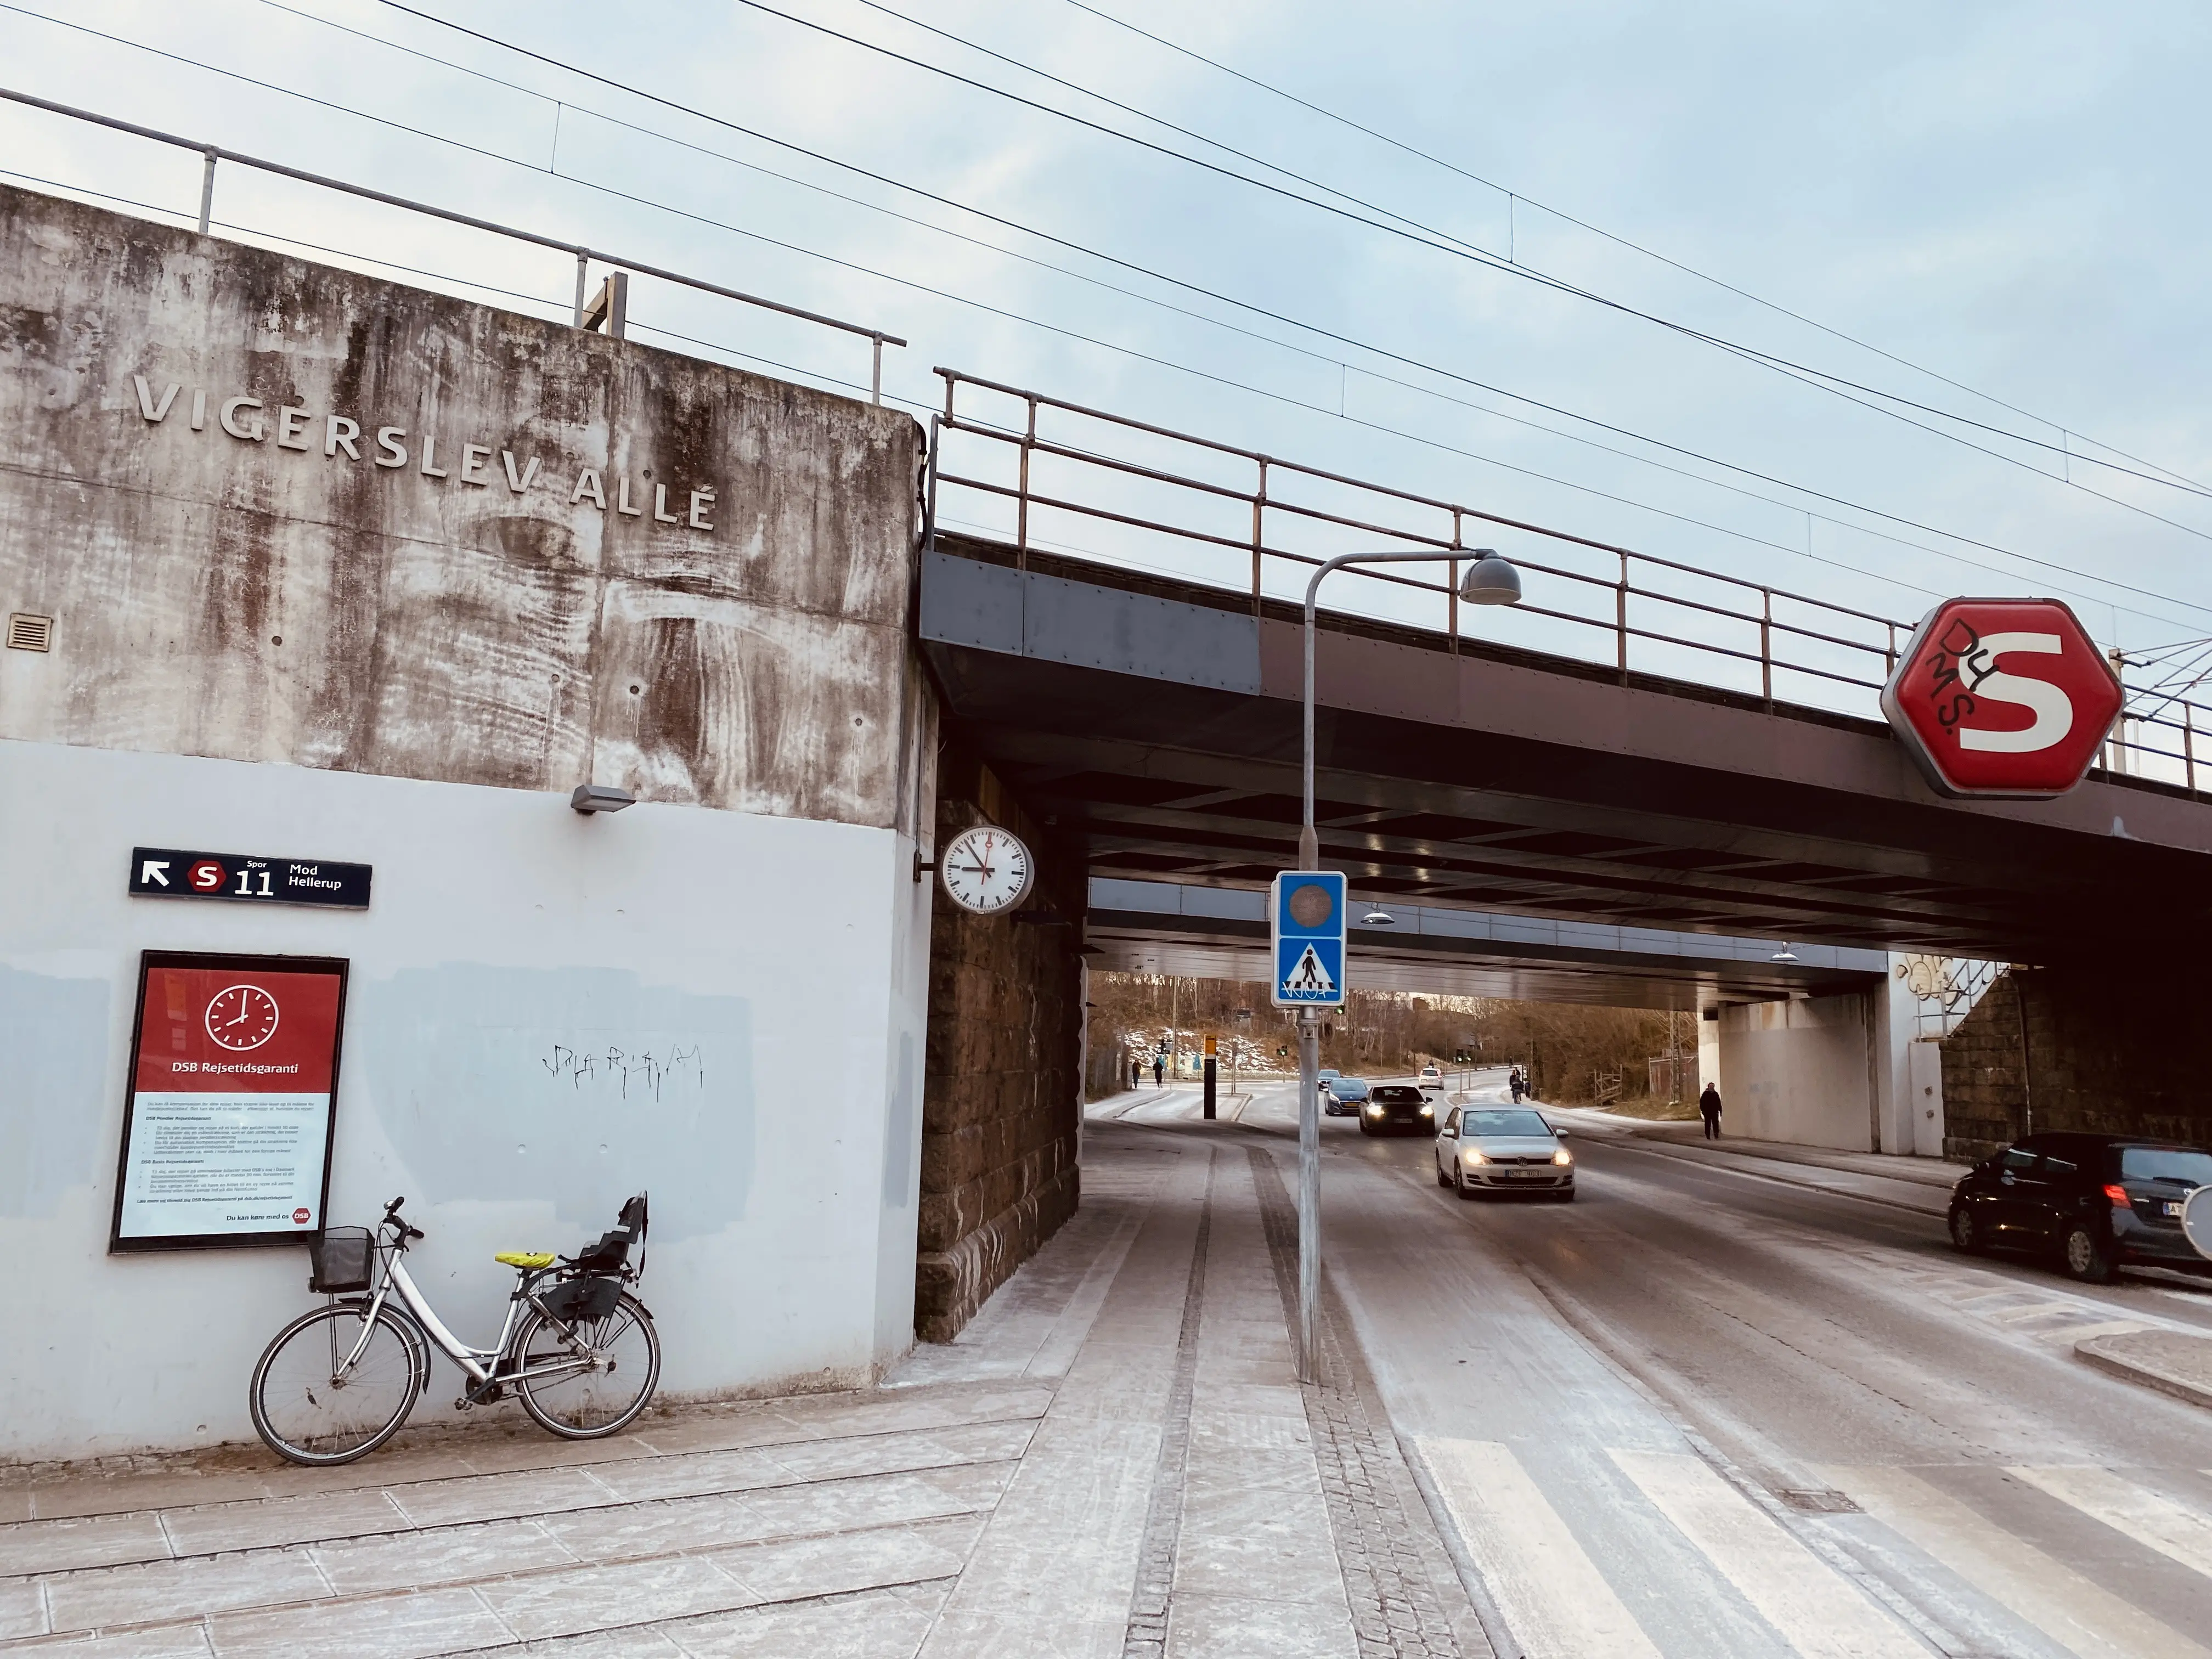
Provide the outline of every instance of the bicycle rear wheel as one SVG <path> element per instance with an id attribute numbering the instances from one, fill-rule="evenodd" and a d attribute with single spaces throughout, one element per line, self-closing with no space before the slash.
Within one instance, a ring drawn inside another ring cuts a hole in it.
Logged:
<path id="1" fill-rule="evenodd" d="M 587 1439 L 608 1437 L 627 1426 L 647 1405 L 656 1388 L 660 1364 L 659 1345 L 649 1312 L 627 1291 L 605 1318 L 567 1323 L 534 1312 L 526 1322 L 514 1347 L 524 1370 L 567 1363 L 577 1367 L 565 1374 L 539 1377 L 519 1376 L 512 1385 L 528 1414 L 548 1431 L 566 1438 Z"/>
<path id="2" fill-rule="evenodd" d="M 380 1446 L 403 1425 L 427 1382 L 427 1357 L 422 1340 L 387 1307 L 380 1310 L 363 1344 L 365 1304 L 337 1304 L 313 1310 L 285 1327 L 264 1350 L 252 1373 L 249 1401 L 254 1426 L 269 1448 L 294 1462 L 311 1466 L 332 1466 L 354 1461 Z M 344 1363 L 359 1342 L 362 1352 L 350 1367 Z"/>

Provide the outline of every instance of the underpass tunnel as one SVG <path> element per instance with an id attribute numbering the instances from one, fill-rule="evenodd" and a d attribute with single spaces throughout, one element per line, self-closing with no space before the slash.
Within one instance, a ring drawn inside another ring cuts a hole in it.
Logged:
<path id="1" fill-rule="evenodd" d="M 1916 1036 L 1905 988 L 1887 951 L 1486 913 L 1388 901 L 1355 901 L 1350 944 L 1351 981 L 1364 990 L 1698 1013 L 1697 1077 L 1721 1088 L 1735 1133 L 1848 1151 L 1941 1154 L 1943 1125 L 1940 1094 L 1912 1094 L 1906 1048 Z M 1262 891 L 1093 876 L 1085 937 L 1093 969 L 1221 980 L 1265 981 L 1270 969 Z"/>

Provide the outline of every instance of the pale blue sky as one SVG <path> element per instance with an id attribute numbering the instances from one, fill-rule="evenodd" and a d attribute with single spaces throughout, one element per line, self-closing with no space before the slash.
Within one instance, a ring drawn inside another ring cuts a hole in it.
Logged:
<path id="1" fill-rule="evenodd" d="M 929 404 L 936 363 L 1908 619 L 1942 592 L 2061 592 L 2097 635 L 2136 648 L 2212 633 L 2212 499 L 2074 464 L 2071 474 L 2184 529 L 1878 416 L 1673 332 L 1018 108 L 729 0 L 615 6 L 419 0 L 438 16 L 1433 367 L 1412 369 L 991 225 L 431 25 L 374 0 L 27 1 L 29 8 L 517 159 L 515 166 L 3 9 L 0 83 L 730 283 L 907 336 L 886 362 L 890 392 Z M 1515 259 L 1641 309 L 2050 442 L 2106 444 L 2207 481 L 2203 251 L 2210 13 L 2178 5 L 1365 5 L 1097 0 L 1108 10 L 1478 173 L 2043 417 L 1983 400 L 1575 228 L 1523 199 L 1510 212 Z M 1056 0 L 887 0 L 887 4 L 1503 255 L 1509 251 L 1506 196 L 1268 96 Z M 216 217 L 535 295 L 564 314 L 572 263 L 226 169 Z M 198 201 L 194 158 L 0 106 L 8 168 L 188 212 Z M 866 380 L 866 345 L 640 281 L 632 316 L 825 378 Z M 1191 150 L 1198 146 L 922 33 L 857 0 L 777 0 L 781 9 Z M 1452 381 L 1458 373 L 1763 473 L 2062 567 L 2057 572 L 1727 473 Z M 562 172 L 884 272 L 872 276 L 547 173 L 558 100 Z M 981 239 L 967 243 L 607 121 L 611 116 Z M 1763 501 L 1483 411 L 1506 410 L 1775 499 Z M 994 252 L 1008 248 L 1286 343 L 1279 346 Z M 299 11 L 408 45 L 533 90 L 510 89 L 342 33 Z M 897 276 L 1105 343 L 1096 344 L 884 279 Z M 1547 642 L 1526 619 L 1484 617 L 1486 631 Z M 2050 471 L 2049 453 L 1953 428 Z"/>

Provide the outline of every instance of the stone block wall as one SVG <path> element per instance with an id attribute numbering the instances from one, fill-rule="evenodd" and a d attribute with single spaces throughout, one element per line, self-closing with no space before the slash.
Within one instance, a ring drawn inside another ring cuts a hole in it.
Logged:
<path id="1" fill-rule="evenodd" d="M 936 845 L 979 822 L 999 823 L 1024 838 L 1037 860 L 1036 888 L 1015 916 L 975 917 L 938 895 L 932 925 L 928 1034 L 924 1092 L 915 1322 L 921 1340 L 951 1340 L 989 1294 L 1074 1212 L 1078 1200 L 1084 985 L 1079 950 L 1087 886 L 1079 854 L 1055 847 L 1049 836 L 955 739 L 949 739 L 939 760 Z M 1052 927 L 1030 919 L 1057 915 L 1073 925 Z"/>
<path id="2" fill-rule="evenodd" d="M 1942 1046 L 1946 1156 L 1978 1159 L 2028 1132 L 2068 1131 L 2140 1134 L 2212 1145 L 2212 1103 L 2199 1035 L 2209 986 L 2200 971 L 2138 962 L 2121 974 L 2100 965 L 2008 969 Z"/>

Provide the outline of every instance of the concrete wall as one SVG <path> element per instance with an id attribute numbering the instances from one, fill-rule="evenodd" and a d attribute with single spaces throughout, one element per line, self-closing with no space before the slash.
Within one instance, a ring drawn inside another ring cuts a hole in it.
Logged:
<path id="1" fill-rule="evenodd" d="M 1875 1150 L 1878 1068 L 1875 1063 L 1873 995 L 1857 994 L 1725 1006 L 1717 1023 L 1725 1133 L 1746 1137 L 1854 1151 Z"/>
<path id="2" fill-rule="evenodd" d="M 890 828 L 909 781 L 899 747 L 918 430 L 906 416 L 670 354 L 0 186 L 0 417 L 11 468 L 0 491 L 0 601 L 56 617 L 57 653 L 35 672 L 9 661 L 5 736 L 562 792 L 587 779 L 635 787 L 646 798 Z M 389 430 L 406 464 L 380 465 L 377 434 Z M 280 447 L 285 409 L 300 410 L 296 447 Z M 356 459 L 331 438 L 333 417 L 351 423 Z"/>
<path id="3" fill-rule="evenodd" d="M 1955 1157 L 1978 1158 L 2033 1130 L 2133 1133 L 2212 1145 L 2212 1106 L 2201 1038 L 2209 990 L 2201 970 L 2186 964 L 2136 961 L 2118 973 L 2104 963 L 2007 969 L 1941 1047 L 1948 1151 Z"/>
<path id="4" fill-rule="evenodd" d="M 1907 1115 L 1911 1120 L 1915 1135 L 1911 1150 L 1922 1157 L 1946 1156 L 1947 1117 L 1943 1091 L 1942 1055 L 1939 1039 L 1915 1039 L 1905 1044 Z"/>
<path id="5" fill-rule="evenodd" d="M 938 845 L 978 821 L 1003 824 L 1024 837 L 1038 860 L 1037 889 L 1016 916 L 978 917 L 941 902 L 933 915 L 915 1319 L 923 1340 L 949 1341 L 990 1292 L 1072 1215 L 1080 1197 L 1079 1142 L 1085 998 L 1079 947 L 1088 883 L 1079 858 L 1054 849 L 1047 827 L 1032 821 L 991 774 L 951 742 L 940 762 Z M 1021 918 L 1057 915 L 1076 925 L 1054 927 Z"/>
<path id="6" fill-rule="evenodd" d="M 307 1304 L 303 1254 L 290 1249 L 106 1255 L 137 953 L 190 949 L 343 955 L 354 964 L 333 1147 L 332 1217 L 360 1221 L 398 1192 L 428 1232 L 418 1276 L 459 1330 L 489 1335 L 507 1278 L 492 1249 L 575 1246 L 641 1186 L 655 1200 L 647 1297 L 662 1322 L 672 1392 L 725 1394 L 862 1382 L 912 1340 L 932 887 L 910 880 L 918 829 L 933 817 L 933 704 L 905 632 L 915 526 L 916 428 L 888 410 L 234 245 L 0 188 L 0 608 L 55 617 L 52 653 L 0 652 L 0 860 L 22 872 L 0 901 L 0 1237 L 9 1253 L 0 1316 L 19 1334 L 0 1356 L 0 1458 L 74 1455 L 241 1437 L 246 1370 L 270 1333 Z M 368 862 L 377 873 L 365 914 L 125 897 L 130 848 L 137 844 Z M 592 819 L 567 810 L 568 789 L 587 780 L 631 788 L 643 804 Z"/>

